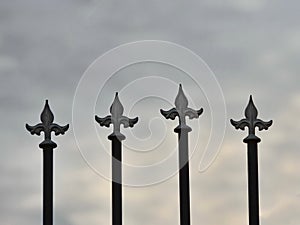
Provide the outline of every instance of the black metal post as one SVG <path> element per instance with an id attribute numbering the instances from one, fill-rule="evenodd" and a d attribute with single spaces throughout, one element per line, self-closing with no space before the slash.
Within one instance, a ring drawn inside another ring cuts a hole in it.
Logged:
<path id="1" fill-rule="evenodd" d="M 189 176 L 189 164 L 188 143 L 188 133 L 192 130 L 187 128 L 188 129 L 179 129 L 174 132 L 178 132 L 179 154 L 179 180 L 180 202 L 180 216 L 181 214 L 180 220 L 180 224 L 189 225 L 190 223 L 190 197 Z"/>
<path id="2" fill-rule="evenodd" d="M 254 104 L 251 95 L 250 99 L 245 111 L 245 115 L 246 119 L 243 119 L 239 121 L 230 120 L 232 125 L 237 129 L 245 130 L 245 127 L 248 127 L 249 134 L 243 141 L 247 143 L 248 167 L 248 196 L 249 218 L 249 225 L 259 225 L 259 184 L 258 163 L 258 157 L 257 153 L 258 149 L 257 144 L 261 141 L 260 138 L 255 135 L 255 128 L 258 127 L 260 131 L 264 129 L 266 130 L 273 124 L 272 120 L 265 122 L 257 118 L 258 112 Z"/>
<path id="3" fill-rule="evenodd" d="M 43 224 L 46 225 L 52 225 L 53 223 L 53 149 L 50 148 L 48 149 L 45 148 L 43 151 Z"/>
<path id="4" fill-rule="evenodd" d="M 38 125 L 32 126 L 26 124 L 26 129 L 33 135 L 39 135 L 44 131 L 45 138 L 43 142 L 38 145 L 43 151 L 43 225 L 53 225 L 53 149 L 57 147 L 57 144 L 51 140 L 51 132 L 55 132 L 55 135 L 63 134 L 69 129 L 69 125 L 64 126 L 60 126 L 54 123 L 54 116 L 49 107 L 48 100 L 46 100 L 45 106 L 41 115 L 41 119 L 42 123 L 36 124 Z"/>
<path id="5" fill-rule="evenodd" d="M 112 224 L 114 225 L 118 225 L 122 224 L 122 148 L 121 139 L 114 135 L 112 135 L 108 138 L 112 141 L 112 207 Z"/>
<path id="6" fill-rule="evenodd" d="M 188 101 L 182 89 L 182 85 L 180 83 L 179 87 L 179 91 L 175 100 L 175 108 L 173 108 L 168 111 L 161 110 L 161 114 L 167 119 L 171 119 L 174 120 L 178 115 L 179 119 L 179 124 L 174 130 L 174 132 L 178 133 L 179 158 L 179 186 L 180 208 L 180 225 L 190 225 L 190 198 L 189 175 L 189 164 L 188 141 L 188 133 L 193 129 L 186 125 L 186 121 L 185 117 L 188 116 L 190 119 L 197 118 L 203 113 L 203 109 L 195 110 L 188 108 Z"/>
<path id="7" fill-rule="evenodd" d="M 248 142 L 248 148 L 247 152 L 248 156 L 248 189 L 249 209 L 249 224 L 252 225 L 259 225 L 259 188 L 258 167 L 257 146 L 257 142 L 253 141 L 249 141 L 251 142 Z"/>
<path id="8" fill-rule="evenodd" d="M 118 97 L 118 93 L 116 93 L 115 98 L 110 109 L 111 115 L 101 118 L 95 115 L 95 120 L 101 125 L 99 126 L 104 126 L 108 127 L 113 123 L 113 133 L 108 136 L 108 138 L 112 143 L 112 225 L 122 225 L 122 144 L 122 140 L 125 140 L 125 136 L 120 133 L 120 125 L 123 124 L 124 128 L 133 127 L 138 121 L 138 117 L 132 119 L 126 118 L 123 114 L 124 109 Z"/>

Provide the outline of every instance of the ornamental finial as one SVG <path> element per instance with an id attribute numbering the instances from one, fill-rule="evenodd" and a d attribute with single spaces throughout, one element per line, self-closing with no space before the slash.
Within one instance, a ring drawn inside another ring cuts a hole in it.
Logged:
<path id="1" fill-rule="evenodd" d="M 248 127 L 249 133 L 249 134 L 244 140 L 244 142 L 248 142 L 251 140 L 255 140 L 260 143 L 260 139 L 255 135 L 255 129 L 257 126 L 259 130 L 268 130 L 268 128 L 272 125 L 273 121 L 271 120 L 266 122 L 261 120 L 262 119 L 257 119 L 258 113 L 257 109 L 254 104 L 252 97 L 252 95 L 250 95 L 249 103 L 248 104 L 245 110 L 245 116 L 246 118 L 239 121 L 230 120 L 231 124 L 237 129 L 245 130 L 245 127 Z"/>
<path id="2" fill-rule="evenodd" d="M 187 128 L 190 132 L 191 128 L 186 125 L 186 123 L 185 117 L 187 116 L 191 119 L 198 118 L 203 112 L 203 108 L 198 109 L 200 110 L 195 110 L 188 107 L 188 101 L 183 91 L 182 85 L 180 83 L 179 85 L 179 90 L 175 100 L 175 108 L 173 108 L 167 111 L 161 109 L 160 111 L 163 116 L 167 119 L 171 119 L 174 120 L 178 115 L 179 119 L 179 125 L 176 129 L 175 127 L 175 132 L 179 131 L 180 129 Z"/>
<path id="3" fill-rule="evenodd" d="M 183 91 L 182 86 L 183 85 L 179 84 L 179 88 L 178 93 L 176 97 L 175 102 L 176 109 L 181 110 L 183 110 L 187 108 L 188 106 L 188 100 Z"/>
<path id="4" fill-rule="evenodd" d="M 110 112 L 113 118 L 116 118 L 121 117 L 124 111 L 124 108 L 120 101 L 118 96 L 118 92 L 116 92 L 114 100 L 110 108 Z"/>
<path id="5" fill-rule="evenodd" d="M 54 148 L 58 146 L 54 143 L 51 139 L 51 132 L 54 132 L 56 136 L 62 134 L 62 135 L 68 130 L 69 126 L 68 124 L 64 126 L 61 126 L 57 124 L 53 123 L 54 119 L 54 116 L 52 112 L 48 103 L 48 100 L 45 100 L 45 105 L 40 117 L 42 123 L 40 123 L 34 126 L 29 126 L 31 125 L 26 124 L 26 129 L 33 135 L 35 134 L 39 136 L 43 131 L 45 137 L 44 141 L 38 145 L 42 148 L 49 146 Z"/>
<path id="6" fill-rule="evenodd" d="M 123 106 L 120 101 L 118 96 L 118 92 L 116 92 L 114 100 L 110 108 L 110 111 L 111 115 L 101 118 L 96 115 L 95 120 L 101 125 L 99 126 L 104 126 L 109 127 L 111 123 L 112 125 L 113 123 L 113 133 L 108 137 L 110 138 L 114 136 L 119 138 L 122 140 L 126 139 L 124 135 L 120 133 L 120 125 L 123 124 L 124 128 L 131 127 L 133 127 L 138 121 L 138 117 L 131 119 L 127 117 L 123 116 L 124 107 Z"/>

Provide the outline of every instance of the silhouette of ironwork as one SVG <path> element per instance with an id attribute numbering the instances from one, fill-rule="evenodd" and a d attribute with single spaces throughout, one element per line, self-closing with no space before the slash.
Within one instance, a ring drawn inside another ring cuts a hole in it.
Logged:
<path id="1" fill-rule="evenodd" d="M 38 125 L 32 126 L 26 124 L 26 129 L 33 135 L 40 135 L 42 131 L 44 134 L 44 141 L 39 144 L 39 147 L 43 149 L 43 225 L 53 225 L 53 149 L 57 147 L 57 144 L 51 140 L 51 132 L 53 132 L 57 135 L 64 134 L 68 129 L 70 125 L 63 126 L 53 123 L 54 119 L 54 116 L 49 107 L 48 100 L 46 100 L 45 105 L 40 117 L 42 123 L 36 124 Z"/>
<path id="2" fill-rule="evenodd" d="M 174 120 L 177 116 L 179 120 L 179 124 L 173 131 L 178 134 L 179 174 L 180 221 L 180 225 L 190 225 L 190 203 L 189 170 L 189 162 L 188 133 L 193 130 L 186 124 L 186 116 L 190 119 L 198 118 L 203 113 L 203 109 L 195 110 L 188 107 L 188 102 L 180 83 L 178 93 L 175 100 L 175 107 L 167 111 L 160 110 L 161 114 L 167 119 Z M 117 92 L 110 108 L 111 115 L 101 118 L 95 115 L 95 120 L 102 126 L 109 127 L 112 123 L 113 131 L 107 138 L 112 141 L 112 225 L 122 225 L 122 141 L 126 138 L 120 131 L 122 123 L 124 128 L 133 127 L 138 121 L 138 117 L 131 119 L 123 115 L 124 109 L 120 101 Z M 259 225 L 259 184 L 258 161 L 258 144 L 261 140 L 255 133 L 257 127 L 260 130 L 267 130 L 273 124 L 272 120 L 265 122 L 258 118 L 258 113 L 251 95 L 248 104 L 245 110 L 245 118 L 238 121 L 230 120 L 231 124 L 237 129 L 245 130 L 246 126 L 248 129 L 248 136 L 243 140 L 247 145 L 248 184 L 249 225 Z M 40 135 L 44 132 L 44 140 L 38 145 L 43 151 L 43 225 L 53 225 L 53 150 L 57 147 L 56 143 L 52 141 L 51 136 L 52 132 L 56 135 L 63 135 L 68 129 L 70 125 L 60 126 L 54 122 L 54 116 L 50 108 L 47 99 L 45 105 L 40 117 L 42 123 L 32 126 L 26 124 L 26 129 L 33 135 Z"/>
<path id="3" fill-rule="evenodd" d="M 249 102 L 245 110 L 245 116 L 246 118 L 239 121 L 230 120 L 231 124 L 237 129 L 245 130 L 245 127 L 248 127 L 249 134 L 243 141 L 247 143 L 248 165 L 248 187 L 249 221 L 249 225 L 259 225 L 259 188 L 258 167 L 258 160 L 257 153 L 258 149 L 257 144 L 262 140 L 255 135 L 255 129 L 257 126 L 259 130 L 267 130 L 273 124 L 272 120 L 265 122 L 257 118 L 258 112 L 254 104 L 251 95 Z"/>
<path id="4" fill-rule="evenodd" d="M 126 138 L 120 131 L 120 127 L 123 123 L 124 128 L 133 127 L 138 121 L 138 117 L 131 119 L 127 117 L 123 116 L 124 109 L 120 101 L 117 92 L 114 99 L 114 100 L 110 108 L 111 115 L 101 118 L 95 115 L 95 120 L 101 125 L 99 126 L 104 126 L 109 127 L 112 123 L 113 127 L 113 133 L 108 136 L 108 139 L 112 141 L 112 225 L 122 225 L 122 146 L 121 142 Z"/>
<path id="5" fill-rule="evenodd" d="M 188 142 L 188 133 L 193 130 L 186 124 L 186 115 L 191 119 L 198 118 L 203 113 L 203 109 L 195 110 L 188 107 L 188 101 L 183 91 L 181 83 L 179 89 L 177 96 L 175 100 L 175 108 L 165 111 L 161 109 L 161 113 L 166 119 L 170 119 L 174 120 L 177 116 L 179 119 L 179 124 L 174 130 L 174 132 L 178 133 L 179 157 L 179 189 L 180 195 L 179 193 L 180 199 L 180 225 L 190 225 L 190 198 L 189 175 L 189 165 Z"/>

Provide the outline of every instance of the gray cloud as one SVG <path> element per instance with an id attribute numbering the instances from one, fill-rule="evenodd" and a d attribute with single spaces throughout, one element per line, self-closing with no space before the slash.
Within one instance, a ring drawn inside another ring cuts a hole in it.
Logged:
<path id="1" fill-rule="evenodd" d="M 230 118 L 241 118 L 244 108 L 251 93 L 263 119 L 274 119 L 274 124 L 269 131 L 260 133 L 263 140 L 260 151 L 261 201 L 262 223 L 266 225 L 299 224 L 300 192 L 299 173 L 299 127 L 297 123 L 300 99 L 299 84 L 299 2 L 295 0 L 289 2 L 275 1 L 226 0 L 221 3 L 217 1 L 139 1 L 135 0 L 119 1 L 12 1 L 0 1 L 0 102 L 1 140 L 2 148 L 0 172 L 1 179 L 0 190 L 0 224 L 38 224 L 41 220 L 41 153 L 37 148 L 41 138 L 30 136 L 24 128 L 24 123 L 37 124 L 45 98 L 49 99 L 57 121 L 62 124 L 71 123 L 74 92 L 81 76 L 92 61 L 108 50 L 121 44 L 133 41 L 147 39 L 167 40 L 186 46 L 202 57 L 214 71 L 223 89 Z M 228 126 L 222 150 L 214 163 L 205 173 L 197 173 L 202 149 L 197 150 L 191 161 L 192 187 L 192 213 L 193 223 L 218 224 L 247 224 L 246 162 L 245 145 L 241 142 L 246 133 L 238 132 Z M 56 224 L 74 225 L 89 224 L 110 224 L 110 186 L 108 181 L 98 176 L 86 165 L 77 148 L 72 130 L 63 137 L 54 137 L 60 147 L 56 150 L 55 215 Z M 125 188 L 124 221 L 128 224 L 178 224 L 177 175 L 169 180 L 158 185 L 142 188 Z M 99 106 L 99 112 L 107 113 L 113 94 L 108 88 L 105 109 Z M 125 151 L 128 160 L 141 159 L 133 154 Z M 199 130 L 204 134 L 210 125 L 206 124 Z M 97 148 L 98 144 L 91 141 L 90 146 Z M 89 143 L 88 133 L 84 140 Z M 166 90 L 169 94 L 177 91 Z M 143 91 L 137 89 L 137 95 Z M 137 174 L 142 177 L 148 174 Z"/>

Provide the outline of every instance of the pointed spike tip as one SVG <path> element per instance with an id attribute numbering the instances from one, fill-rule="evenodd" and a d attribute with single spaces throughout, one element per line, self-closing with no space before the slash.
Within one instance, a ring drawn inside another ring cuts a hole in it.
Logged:
<path id="1" fill-rule="evenodd" d="M 257 118 L 258 114 L 258 111 L 253 101 L 252 96 L 251 94 L 250 97 L 249 101 L 245 110 L 245 116 L 246 118 L 250 118 L 254 119 Z"/>
<path id="2" fill-rule="evenodd" d="M 181 109 L 187 108 L 188 104 L 188 101 L 186 96 L 185 95 L 181 84 L 180 83 L 178 93 L 175 100 L 175 104 L 176 108 L 180 109 L 178 108 L 182 108 Z"/>
<path id="3" fill-rule="evenodd" d="M 45 107 L 51 108 L 49 106 L 49 102 L 47 98 L 45 101 Z"/>
<path id="4" fill-rule="evenodd" d="M 122 115 L 124 110 L 122 103 L 121 103 L 119 98 L 118 96 L 118 92 L 116 92 L 116 94 L 112 104 L 110 108 L 110 110 L 111 114 L 116 116 L 117 117 Z"/>
<path id="5" fill-rule="evenodd" d="M 48 105 L 48 100 L 46 100 L 45 103 L 45 105 L 42 112 L 40 116 L 41 121 L 44 123 L 51 124 L 54 120 L 54 115 L 50 108 L 49 103 Z"/>
<path id="6" fill-rule="evenodd" d="M 179 92 L 182 92 L 183 94 L 183 89 L 182 84 L 179 84 Z"/>
<path id="7" fill-rule="evenodd" d="M 43 111 L 47 110 L 48 112 L 48 110 L 51 111 L 49 103 L 48 98 L 47 100 L 46 98 L 44 107 Z M 51 113 L 52 113 L 53 112 L 51 112 Z"/>
<path id="8" fill-rule="evenodd" d="M 114 102 L 117 101 L 119 101 L 120 103 L 119 97 L 119 93 L 117 91 L 115 94 Z"/>
<path id="9" fill-rule="evenodd" d="M 253 96 L 251 94 L 250 96 L 248 105 L 252 105 L 256 108 L 253 100 Z"/>
<path id="10" fill-rule="evenodd" d="M 48 99 L 46 99 L 45 102 L 44 110 L 48 110 L 51 111 Z"/>
<path id="11" fill-rule="evenodd" d="M 119 95 L 117 91 L 115 94 L 114 102 L 120 102 Z"/>

